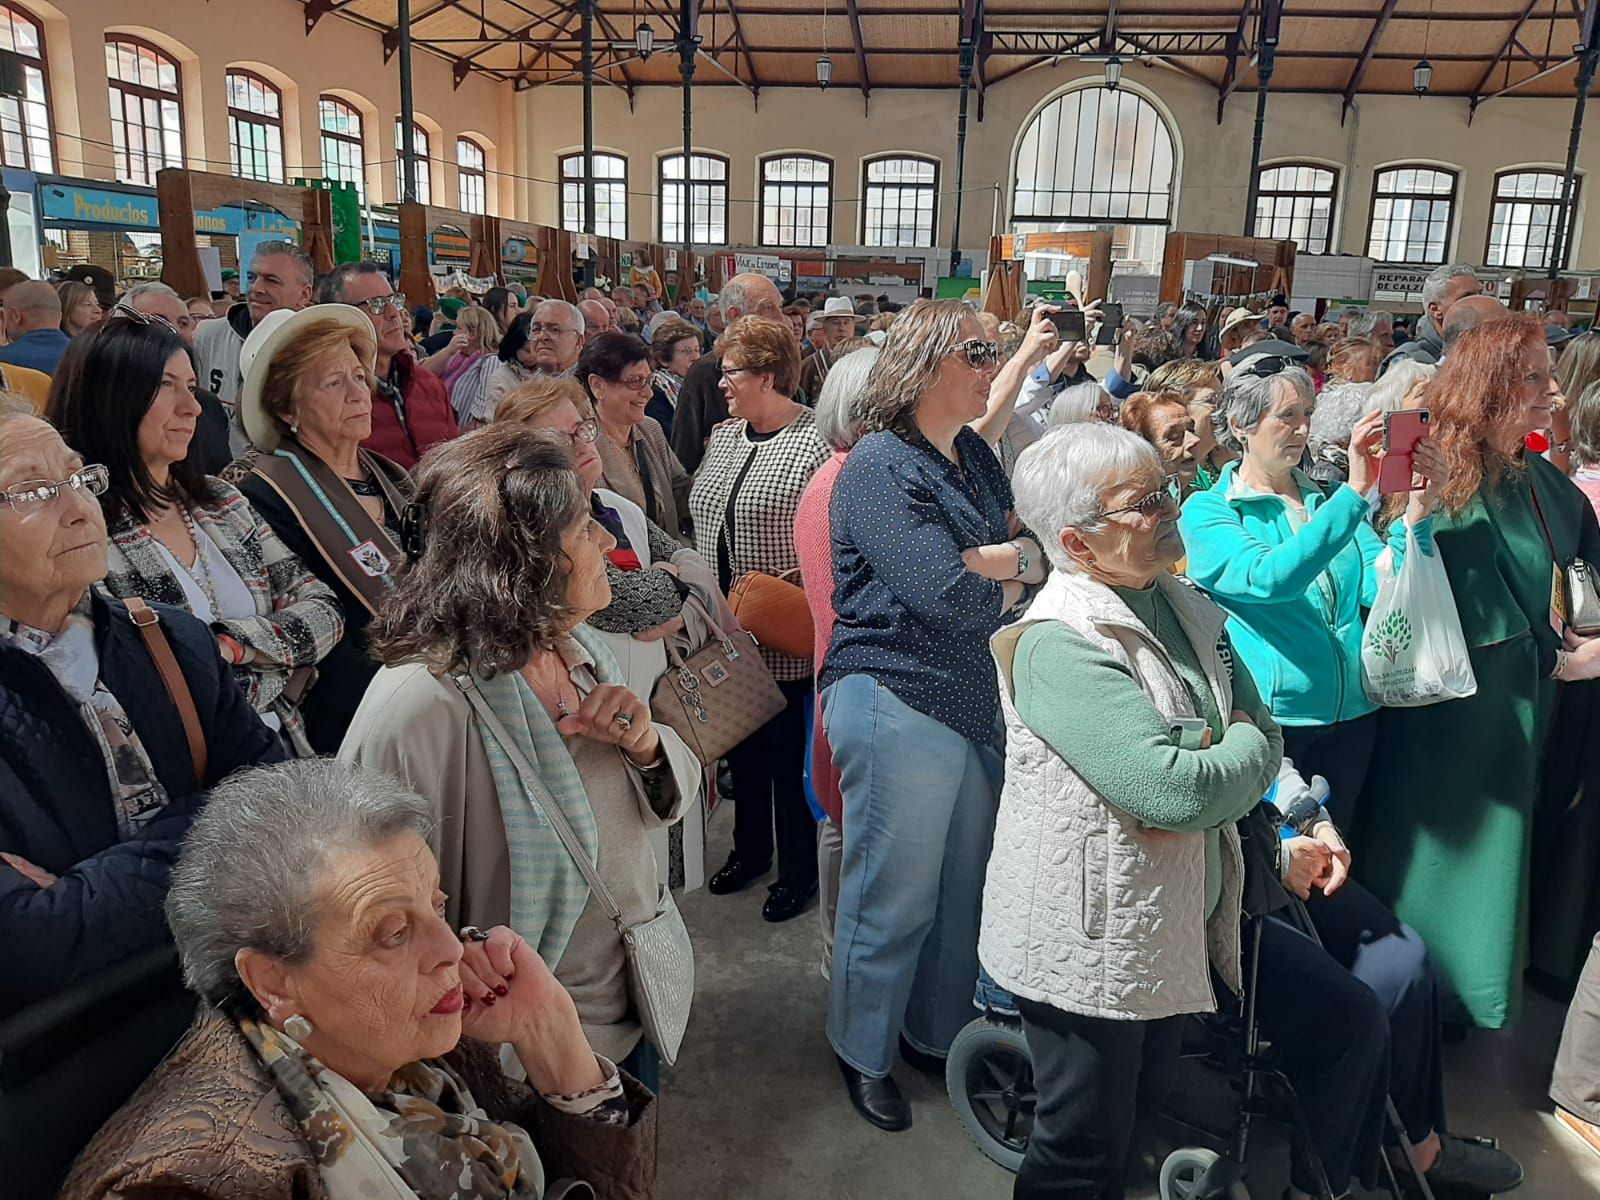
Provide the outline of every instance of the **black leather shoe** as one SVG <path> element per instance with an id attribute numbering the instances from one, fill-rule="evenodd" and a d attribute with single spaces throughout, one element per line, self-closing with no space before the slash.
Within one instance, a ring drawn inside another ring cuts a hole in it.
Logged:
<path id="1" fill-rule="evenodd" d="M 761 865 L 749 864 L 733 853 L 728 859 L 722 869 L 713 875 L 708 884 L 708 890 L 715 895 L 725 895 L 740 891 L 765 874 L 770 868 L 770 862 Z"/>
<path id="2" fill-rule="evenodd" d="M 803 885 L 795 885 L 779 881 L 771 887 L 762 911 L 763 919 L 772 923 L 787 921 L 801 913 L 817 890 L 817 884 L 813 882 Z"/>
<path id="3" fill-rule="evenodd" d="M 946 1059 L 922 1051 L 913 1046 L 902 1033 L 899 1038 L 899 1051 L 902 1059 L 909 1065 L 922 1072 L 943 1078 L 946 1072 Z"/>
<path id="4" fill-rule="evenodd" d="M 835 1055 L 845 1081 L 850 1099 L 857 1112 L 871 1124 L 886 1131 L 895 1132 L 909 1130 L 912 1125 L 912 1116 L 910 1108 L 892 1077 L 869 1078 Z"/>

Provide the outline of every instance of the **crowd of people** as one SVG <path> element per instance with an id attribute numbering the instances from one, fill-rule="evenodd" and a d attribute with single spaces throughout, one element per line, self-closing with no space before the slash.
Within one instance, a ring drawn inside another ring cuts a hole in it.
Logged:
<path id="1" fill-rule="evenodd" d="M 55 1147 L 66 1197 L 538 1196 L 583 1179 L 603 1198 L 654 1195 L 656 1103 L 693 995 L 689 941 L 651 837 L 730 799 L 733 849 L 707 886 L 726 897 L 766 881 L 765 921 L 819 913 L 826 1034 L 854 1111 L 885 1132 L 912 1126 L 895 1063 L 935 1071 L 979 1008 L 1021 1019 L 1039 1096 L 1016 1197 L 1120 1197 L 1142 1127 L 1166 1106 L 1188 1015 L 1239 1010 L 1251 946 L 1256 1017 L 1306 1115 L 1291 1167 L 1294 1198 L 1374 1184 L 1384 1157 L 1442 1189 L 1510 1190 L 1523 1172 L 1505 1150 L 1451 1131 L 1442 1081 L 1445 1029 L 1515 1022 L 1525 975 L 1576 991 L 1552 1090 L 1562 1119 L 1600 1152 L 1600 944 L 1595 819 L 1577 800 L 1596 773 L 1600 638 L 1579 633 L 1565 577 L 1600 557 L 1600 334 L 1504 309 L 1464 266 L 1433 272 L 1415 328 L 1373 309 L 1325 323 L 1270 296 L 1260 312 L 1187 300 L 1104 332 L 1100 302 L 1040 301 L 1001 317 L 960 302 L 786 295 L 758 274 L 668 309 L 649 275 L 569 302 L 502 286 L 412 310 L 380 265 L 350 261 L 319 277 L 296 244 L 263 242 L 225 312 L 149 283 L 103 298 L 88 284 L 1 280 L 7 342 L 0 353 L 0 934 L 0 1029 L 23 1017 L 43 1090 L 76 1069 L 95 1081 L 70 1121 L 1 1092 L 10 1136 Z M 1363 687 L 1365 615 L 1411 553 L 1443 560 L 1477 690 L 1428 707 L 1384 708 Z M 1408 490 L 1378 494 L 1388 414 L 1426 409 Z"/>

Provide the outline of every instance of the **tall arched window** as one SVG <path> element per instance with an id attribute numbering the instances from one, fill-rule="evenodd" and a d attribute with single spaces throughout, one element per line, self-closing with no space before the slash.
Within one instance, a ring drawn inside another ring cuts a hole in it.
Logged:
<path id="1" fill-rule="evenodd" d="M 418 124 L 413 124 L 413 153 L 415 164 L 415 199 L 418 203 L 431 204 L 431 157 L 428 133 Z M 395 125 L 397 199 L 405 199 L 405 172 L 403 158 L 402 123 L 397 119 Z"/>
<path id="2" fill-rule="evenodd" d="M 823 247 L 831 240 L 832 204 L 832 160 L 812 155 L 782 155 L 761 160 L 760 245 L 780 247 Z"/>
<path id="3" fill-rule="evenodd" d="M 473 139 L 463 137 L 457 139 L 458 186 L 459 206 L 462 211 L 481 215 L 486 213 L 486 150 Z"/>
<path id="4" fill-rule="evenodd" d="M 1078 231 L 1105 228 L 1113 232 L 1115 257 L 1136 260 L 1143 270 L 1158 270 L 1164 248 L 1164 228 L 1170 219 L 1176 154 L 1172 135 L 1157 109 L 1134 91 L 1093 86 L 1067 91 L 1047 103 L 1026 127 L 1018 143 L 1012 197 L 1012 226 L 1017 231 Z"/>
<path id="5" fill-rule="evenodd" d="M 0 50 L 12 51 L 20 59 L 22 90 L 21 97 L 0 96 L 0 164 L 40 172 L 53 172 L 53 132 L 42 26 L 26 12 L 13 5 L 0 3 Z"/>
<path id="6" fill-rule="evenodd" d="M 1369 236 L 1368 256 L 1381 262 L 1426 265 L 1443 265 L 1448 252 L 1458 181 L 1457 172 L 1427 165 L 1393 167 L 1375 174 Z"/>
<path id="7" fill-rule="evenodd" d="M 1525 170 L 1496 174 L 1492 214 L 1485 259 L 1485 265 L 1539 269 L 1548 268 L 1554 252 L 1564 174 L 1551 170 Z M 1562 269 L 1570 263 L 1581 179 L 1574 178 L 1568 215 L 1568 228 L 1562 244 Z"/>
<path id="8" fill-rule="evenodd" d="M 237 69 L 228 72 L 226 78 L 229 112 L 230 153 L 234 174 L 239 177 L 269 182 L 284 182 L 282 94 L 276 86 L 258 74 L 247 70 Z"/>
<path id="9" fill-rule="evenodd" d="M 905 247 L 931 247 L 934 243 L 938 163 L 933 159 L 911 155 L 891 155 L 866 160 L 862 180 L 863 197 L 860 238 L 864 246 Z"/>
<path id="10" fill-rule="evenodd" d="M 688 209 L 693 242 L 702 246 L 723 245 L 727 240 L 728 183 L 729 159 L 719 155 L 694 154 L 692 159 Z M 681 244 L 684 236 L 683 224 L 685 211 L 683 154 L 663 156 L 658 162 L 658 193 L 660 200 L 659 239 L 666 244 Z"/>
<path id="11" fill-rule="evenodd" d="M 1300 251 L 1311 254 L 1326 254 L 1329 248 L 1337 184 L 1337 171 L 1316 163 L 1287 163 L 1267 167 L 1260 170 L 1254 234 L 1258 238 L 1295 241 Z"/>
<path id="12" fill-rule="evenodd" d="M 119 180 L 153 186 L 158 169 L 183 166 L 184 131 L 180 66 L 172 57 L 148 42 L 125 35 L 107 37 L 106 54 L 115 167 Z"/>
<path id="13" fill-rule="evenodd" d="M 363 127 L 361 113 L 346 101 L 332 96 L 321 96 L 319 100 L 319 117 L 323 176 L 330 179 L 354 184 L 359 195 L 365 190 Z"/>
<path id="14" fill-rule="evenodd" d="M 593 157 L 595 181 L 596 236 L 626 240 L 628 234 L 627 159 L 620 155 L 595 153 Z M 559 161 L 562 202 L 561 228 L 572 232 L 585 232 L 584 154 L 563 155 Z"/>

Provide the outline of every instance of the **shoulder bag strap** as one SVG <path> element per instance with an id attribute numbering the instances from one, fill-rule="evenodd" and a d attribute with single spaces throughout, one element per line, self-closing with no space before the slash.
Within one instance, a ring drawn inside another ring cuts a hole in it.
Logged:
<path id="1" fill-rule="evenodd" d="M 523 786 L 535 804 L 542 812 L 585 878 L 591 891 L 608 917 L 620 930 L 623 926 L 622 912 L 585 852 L 559 805 L 471 677 L 463 674 L 452 677 L 455 684 L 464 694 L 479 720 L 491 732 L 514 766 Z"/>
<path id="2" fill-rule="evenodd" d="M 198 786 L 204 787 L 207 778 L 208 760 L 205 738 L 191 692 L 171 649 L 168 639 L 160 627 L 158 614 L 146 605 L 141 597 L 127 597 L 123 602 L 141 636 L 168 693 L 177 709 L 184 728 Z"/>
<path id="3" fill-rule="evenodd" d="M 1558 567 L 1563 566 L 1557 553 L 1549 527 L 1543 512 L 1537 489 L 1536 482 L 1531 476 L 1528 481 L 1534 508 L 1553 562 Z"/>

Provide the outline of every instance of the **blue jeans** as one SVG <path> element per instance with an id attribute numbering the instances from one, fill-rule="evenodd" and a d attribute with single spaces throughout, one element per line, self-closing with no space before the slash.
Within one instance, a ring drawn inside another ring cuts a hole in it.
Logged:
<path id="1" fill-rule="evenodd" d="M 909 707 L 871 677 L 856 673 L 830 686 L 822 696 L 825 727 L 842 777 L 844 848 L 836 926 L 828 1036 L 843 1061 L 872 1078 L 889 1074 L 900 1033 L 919 1051 L 941 1056 L 973 1014 L 973 990 L 978 976 L 977 939 L 984 877 L 991 845 L 1003 764 L 997 749 L 972 743 L 943 724 Z"/>

